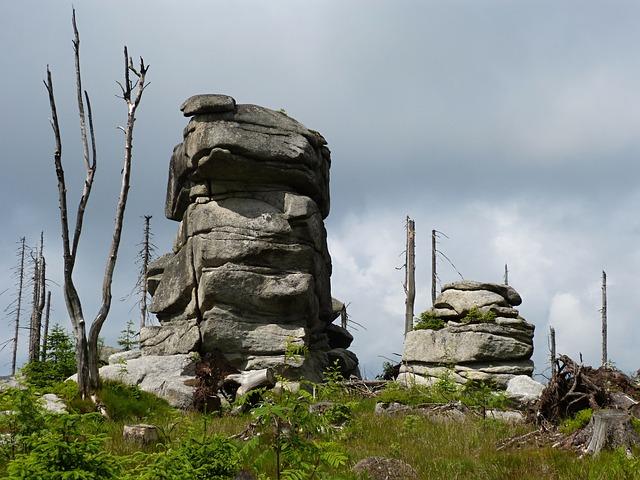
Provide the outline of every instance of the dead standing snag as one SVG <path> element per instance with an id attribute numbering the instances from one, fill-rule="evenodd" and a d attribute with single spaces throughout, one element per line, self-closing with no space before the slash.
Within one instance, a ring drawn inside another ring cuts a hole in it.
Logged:
<path id="1" fill-rule="evenodd" d="M 48 93 L 52 117 L 51 122 L 55 140 L 54 161 L 58 183 L 59 205 L 63 244 L 64 284 L 64 297 L 73 328 L 76 341 L 76 357 L 78 369 L 78 383 L 81 394 L 86 398 L 99 385 L 98 368 L 98 336 L 110 310 L 112 296 L 111 287 L 121 236 L 124 216 L 130 183 L 133 134 L 135 114 L 147 85 L 145 79 L 148 68 L 141 57 L 139 67 L 135 68 L 126 46 L 124 50 L 124 84 L 118 82 L 128 111 L 126 127 L 122 129 L 125 137 L 124 160 L 122 171 L 122 183 L 116 210 L 114 230 L 103 279 L 101 306 L 91 326 L 87 338 L 87 328 L 80 299 L 73 281 L 73 271 L 77 257 L 77 252 L 83 225 L 84 215 L 91 191 L 97 166 L 96 146 L 90 100 L 87 92 L 82 90 L 80 66 L 80 41 L 74 10 L 72 17 L 74 36 L 74 48 L 77 97 L 84 165 L 86 172 L 82 195 L 78 204 L 75 227 L 72 238 L 70 237 L 67 201 L 67 191 L 62 163 L 62 146 L 51 72 L 47 66 L 47 79 L 45 83 Z M 91 141 L 91 158 L 89 150 L 89 137 Z M 89 128 L 87 133 L 87 119 Z"/>

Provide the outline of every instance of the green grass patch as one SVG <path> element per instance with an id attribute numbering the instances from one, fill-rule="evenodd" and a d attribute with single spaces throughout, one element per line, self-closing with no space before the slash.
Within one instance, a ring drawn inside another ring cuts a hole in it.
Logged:
<path id="1" fill-rule="evenodd" d="M 579 411 L 571 418 L 567 419 L 560 425 L 559 429 L 562 433 L 566 434 L 570 434 L 584 427 L 588 424 L 592 417 L 593 412 L 591 408 L 587 408 Z"/>

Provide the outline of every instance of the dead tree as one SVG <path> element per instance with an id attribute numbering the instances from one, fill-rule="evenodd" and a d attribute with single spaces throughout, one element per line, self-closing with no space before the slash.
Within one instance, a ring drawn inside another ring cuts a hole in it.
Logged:
<path id="1" fill-rule="evenodd" d="M 29 340 L 28 361 L 33 362 L 38 361 L 40 357 L 40 349 L 42 322 L 42 317 L 45 305 L 45 295 L 46 263 L 43 251 L 44 245 L 44 235 L 41 231 L 40 244 L 33 259 L 33 288 L 32 311 L 29 328 L 30 335 Z"/>
<path id="2" fill-rule="evenodd" d="M 45 361 L 47 353 L 47 343 L 48 343 L 47 339 L 49 330 L 49 326 L 51 305 L 51 292 L 50 289 L 47 293 L 46 300 L 45 315 L 44 326 L 42 335 L 41 356 L 41 361 Z"/>
<path id="3" fill-rule="evenodd" d="M 22 304 L 24 281 L 25 254 L 26 252 L 26 240 L 23 236 L 19 241 L 20 246 L 18 252 L 19 262 L 19 266 L 16 273 L 18 278 L 18 289 L 16 301 L 15 318 L 15 325 L 13 341 L 12 362 L 12 375 L 15 375 L 16 369 L 17 352 L 19 336 L 20 320 Z"/>
<path id="4" fill-rule="evenodd" d="M 415 222 L 407 216 L 406 221 L 406 257 L 405 280 L 405 292 L 406 296 L 405 307 L 405 335 L 413 329 L 414 308 L 415 298 Z"/>
<path id="5" fill-rule="evenodd" d="M 140 267 L 138 282 L 138 288 L 140 296 L 140 311 L 141 315 L 140 322 L 140 330 L 145 327 L 148 313 L 147 310 L 148 291 L 147 286 L 148 268 L 151 258 L 151 256 L 155 248 L 151 241 L 152 233 L 151 235 L 150 225 L 151 215 L 144 215 L 143 239 L 141 245 L 141 249 L 139 253 Z"/>
<path id="6" fill-rule="evenodd" d="M 619 448 L 623 448 L 629 453 L 631 453 L 631 448 L 637 446 L 640 442 L 640 436 L 633 427 L 629 413 L 618 409 L 603 409 L 594 412 L 587 429 L 590 434 L 590 437 L 585 449 L 585 453 L 594 455 L 598 455 L 603 449 L 613 450 Z"/>
<path id="7" fill-rule="evenodd" d="M 556 349 L 556 338 L 555 329 L 552 327 L 550 327 L 550 352 L 551 370 L 551 374 L 553 378 L 557 373 L 557 367 L 556 360 L 557 356 Z"/>
<path id="8" fill-rule="evenodd" d="M 602 274 L 602 295 L 601 318 L 602 340 L 602 353 L 601 364 L 604 366 L 608 364 L 607 341 L 607 280 L 606 273 L 603 269 Z"/>
<path id="9" fill-rule="evenodd" d="M 436 230 L 434 229 L 432 230 L 431 241 L 432 245 L 431 254 L 431 264 L 432 268 L 431 283 L 431 288 L 432 306 L 434 306 L 437 294 L 436 286 L 437 278 L 437 263 L 436 259 L 437 251 L 437 243 Z"/>
<path id="10" fill-rule="evenodd" d="M 437 260 L 438 256 L 445 260 L 454 270 L 460 277 L 463 281 L 465 279 L 448 256 L 438 249 L 438 237 L 450 238 L 446 234 L 440 231 L 433 229 L 432 232 L 432 246 L 431 250 L 432 270 L 431 280 L 432 286 L 431 292 L 432 300 L 432 306 L 435 305 L 437 294 L 437 283 L 439 283 L 439 279 L 437 271 Z"/>
<path id="11" fill-rule="evenodd" d="M 66 306 L 73 326 L 76 343 L 76 356 L 78 372 L 78 384 L 81 395 L 86 398 L 99 386 L 98 363 L 98 336 L 109 312 L 112 298 L 111 287 L 121 236 L 130 180 L 133 134 L 136 112 L 146 86 L 145 79 L 148 68 L 141 57 L 137 69 L 124 46 L 124 83 L 119 83 L 128 112 L 126 127 L 119 127 L 124 133 L 124 156 L 121 188 L 116 209 L 114 229 L 103 278 L 101 306 L 91 326 L 87 337 L 87 328 L 81 302 L 73 280 L 73 272 L 76 262 L 79 242 L 82 230 L 85 211 L 92 188 L 97 165 L 96 160 L 96 147 L 90 101 L 88 93 L 82 89 L 80 66 L 80 39 L 73 9 L 72 20 L 74 35 L 73 45 L 74 49 L 76 89 L 84 165 L 86 172 L 86 176 L 81 197 L 78 204 L 75 227 L 71 238 L 70 234 L 67 203 L 67 190 L 62 162 L 62 144 L 51 72 L 47 66 L 47 79 L 45 83 L 48 94 L 52 116 L 51 121 L 55 141 L 54 160 L 58 185 L 59 205 L 63 244 L 64 282 L 63 288 Z M 89 151 L 89 137 L 91 141 L 91 157 Z"/>

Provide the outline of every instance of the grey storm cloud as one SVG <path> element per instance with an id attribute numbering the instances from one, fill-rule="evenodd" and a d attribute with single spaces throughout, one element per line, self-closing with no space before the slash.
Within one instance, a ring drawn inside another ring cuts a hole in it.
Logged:
<path id="1" fill-rule="evenodd" d="M 546 369 L 546 331 L 551 323 L 557 328 L 559 350 L 598 362 L 599 271 L 606 267 L 610 279 L 611 357 L 624 370 L 639 368 L 635 346 L 640 340 L 635 318 L 640 302 L 634 292 L 640 270 L 638 162 L 640 151 L 640 39 L 638 2 L 378 1 L 133 1 L 76 1 L 80 31 L 84 85 L 91 95 L 97 131 L 99 167 L 83 235 L 76 275 L 88 319 L 95 313 L 118 191 L 123 139 L 117 128 L 127 115 L 115 83 L 122 75 L 122 45 L 151 64 L 150 85 L 140 108 L 134 142 L 133 180 L 121 253 L 114 284 L 114 298 L 126 297 L 136 282 L 135 252 L 141 235 L 142 215 L 151 214 L 159 252 L 168 250 L 178 225 L 162 216 L 168 161 L 186 123 L 177 108 L 184 98 L 199 92 L 228 93 L 241 102 L 280 108 L 326 137 L 332 150 L 332 211 L 327 224 L 334 265 L 333 294 L 350 303 L 350 314 L 360 325 L 354 346 L 370 376 L 378 371 L 383 358 L 402 351 L 403 300 L 402 281 L 403 220 L 407 213 L 416 219 L 418 234 L 418 310 L 429 307 L 429 232 L 434 227 L 450 235 L 440 246 L 466 278 L 500 281 L 504 263 L 510 264 L 512 283 L 525 297 L 521 312 L 537 326 L 535 359 L 539 373 Z M 17 239 L 25 234 L 32 244 L 44 229 L 56 320 L 68 325 L 59 285 L 62 277 L 57 201 L 48 106 L 42 81 L 47 63 L 52 68 L 60 112 L 71 205 L 77 201 L 83 177 L 74 98 L 70 2 L 24 0 L 0 5 L 0 100 L 0 150 L 2 154 L 0 291 L 14 288 L 10 276 Z M 116 302 L 103 332 L 107 343 L 113 343 L 132 312 L 133 300 Z M 443 260 L 440 265 L 442 281 L 454 281 L 457 275 Z M 7 348 L 0 355 L 0 373 L 7 371 Z M 10 336 L 9 317 L 4 322 L 2 340 Z"/>

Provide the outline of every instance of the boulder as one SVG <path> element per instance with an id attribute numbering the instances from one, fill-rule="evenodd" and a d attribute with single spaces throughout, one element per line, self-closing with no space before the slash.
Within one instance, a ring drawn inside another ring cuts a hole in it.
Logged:
<path id="1" fill-rule="evenodd" d="M 143 424 L 138 424 L 134 425 L 123 425 L 123 440 L 131 441 L 140 445 L 147 445 L 158 441 L 159 437 L 159 433 L 157 427 L 153 425 Z"/>
<path id="2" fill-rule="evenodd" d="M 507 396 L 521 402 L 528 403 L 537 401 L 540 397 L 545 387 L 544 385 L 534 380 L 529 375 L 519 375 L 513 377 L 507 384 L 506 392 Z"/>
<path id="3" fill-rule="evenodd" d="M 477 308 L 492 305 L 508 307 L 507 301 L 500 295 L 494 292 L 487 290 L 481 290 L 463 291 L 450 289 L 443 292 L 436 300 L 434 307 L 438 308 L 455 310 L 457 314 L 462 315 L 468 313 L 473 307 Z"/>
<path id="4" fill-rule="evenodd" d="M 532 345 L 509 337 L 490 333 L 469 331 L 455 332 L 445 329 L 441 330 L 417 330 L 407 333 L 405 340 L 405 345 L 403 357 L 403 362 L 415 362 L 430 363 L 453 364 L 488 360 L 521 359 L 528 359 L 532 355 L 533 349 Z"/>
<path id="5" fill-rule="evenodd" d="M 133 359 L 138 358 L 142 355 L 142 351 L 138 349 L 134 350 L 130 350 L 119 352 L 113 354 L 108 357 L 108 365 L 119 365 L 129 360 Z"/>
<path id="6" fill-rule="evenodd" d="M 189 117 L 200 114 L 219 113 L 230 112 L 234 111 L 236 107 L 235 100 L 231 97 L 226 95 L 212 94 L 204 94 L 200 95 L 195 95 L 190 97 L 184 101 L 180 108 L 185 117 Z"/>
<path id="7" fill-rule="evenodd" d="M 65 402 L 55 394 L 51 393 L 48 393 L 41 396 L 41 403 L 44 410 L 50 413 L 57 414 L 67 414 L 68 412 Z"/>
<path id="8" fill-rule="evenodd" d="M 449 290 L 473 291 L 484 290 L 493 292 L 501 296 L 508 301 L 511 306 L 519 306 L 522 302 L 522 298 L 514 288 L 508 285 L 473 281 L 469 280 L 465 280 L 446 284 L 442 287 L 442 292 Z"/>
<path id="9" fill-rule="evenodd" d="M 348 348 L 352 343 L 354 338 L 348 330 L 337 325 L 333 324 L 329 324 L 326 328 L 326 333 L 328 336 L 328 341 L 331 348 Z"/>
<path id="10" fill-rule="evenodd" d="M 162 356 L 150 355 L 143 356 L 129 360 L 117 365 L 108 365 L 100 368 L 99 372 L 101 379 L 119 381 L 126 384 L 139 386 L 142 390 L 146 391 L 166 400 L 171 405 L 178 408 L 187 409 L 191 407 L 193 400 L 195 373 L 195 366 L 198 359 L 198 355 L 189 354 L 167 355 Z"/>
<path id="11" fill-rule="evenodd" d="M 379 457 L 367 457 L 357 462 L 352 471 L 359 475 L 363 475 L 372 480 L 418 480 L 419 476 L 413 467 L 401 460 L 391 458 Z"/>
<path id="12" fill-rule="evenodd" d="M 201 339 L 200 329 L 196 320 L 191 320 L 180 322 L 173 322 L 159 326 L 152 326 L 142 327 L 140 331 L 140 345 L 145 355 L 168 355 L 183 354 L 191 352 L 195 352 L 199 350 Z"/>

